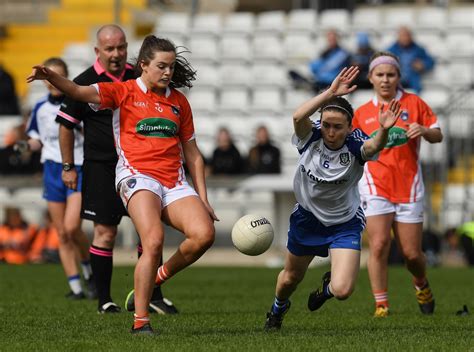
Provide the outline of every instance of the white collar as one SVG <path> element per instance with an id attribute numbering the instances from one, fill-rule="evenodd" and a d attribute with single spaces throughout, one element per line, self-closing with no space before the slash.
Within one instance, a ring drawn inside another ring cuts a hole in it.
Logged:
<path id="1" fill-rule="evenodd" d="M 144 94 L 148 92 L 148 89 L 145 84 L 141 78 L 142 77 L 138 77 L 136 80 L 137 84 Z M 165 97 L 167 98 L 169 97 L 171 93 L 171 89 L 168 87 L 166 88 Z"/>

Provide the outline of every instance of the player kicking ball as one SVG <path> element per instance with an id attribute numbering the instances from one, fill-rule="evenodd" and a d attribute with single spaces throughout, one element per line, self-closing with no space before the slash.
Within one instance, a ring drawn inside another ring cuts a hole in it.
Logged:
<path id="1" fill-rule="evenodd" d="M 360 205 L 358 182 L 362 176 L 365 162 L 369 160 L 375 160 L 387 142 L 389 129 L 393 126 L 401 114 L 399 102 L 393 100 L 387 105 L 381 106 L 378 114 L 379 128 L 371 139 L 359 129 L 352 130 L 353 108 L 347 100 L 341 97 L 354 91 L 358 86 L 350 86 L 359 73 L 359 68 L 352 66 L 341 71 L 327 90 L 302 104 L 293 114 L 294 132 L 292 140 L 300 155 L 294 178 L 294 191 L 297 203 L 290 217 L 285 264 L 277 279 L 275 299 L 270 311 L 267 315 L 265 330 L 277 330 L 281 328 L 283 319 L 290 307 L 290 297 L 304 277 L 308 267 L 315 256 L 327 257 L 331 253 L 331 271 L 324 274 L 321 287 L 309 294 L 308 307 L 312 312 L 318 309 L 329 299 L 335 297 L 340 300 L 347 299 L 353 292 L 360 265 L 361 234 L 365 226 L 365 217 Z M 313 121 L 309 118 L 319 109 L 322 117 L 317 121 Z"/>

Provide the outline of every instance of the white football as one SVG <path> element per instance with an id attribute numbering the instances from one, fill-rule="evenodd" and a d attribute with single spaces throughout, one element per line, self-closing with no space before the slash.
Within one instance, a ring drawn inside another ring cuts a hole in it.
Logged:
<path id="1" fill-rule="evenodd" d="M 265 217 L 254 214 L 249 214 L 240 218 L 233 226 L 231 235 L 233 244 L 241 253 L 252 256 L 260 255 L 268 249 L 272 243 L 274 236 L 274 232 L 271 224 Z"/>

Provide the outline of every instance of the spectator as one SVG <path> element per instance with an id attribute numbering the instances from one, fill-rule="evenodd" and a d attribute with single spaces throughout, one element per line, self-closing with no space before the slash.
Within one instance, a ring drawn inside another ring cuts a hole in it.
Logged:
<path id="1" fill-rule="evenodd" d="M 228 129 L 222 126 L 217 133 L 217 146 L 213 153 L 212 158 L 209 163 L 208 168 L 209 168 L 208 173 L 215 175 L 233 175 L 242 173 L 244 164 L 243 160 L 240 153 L 234 144 L 232 138 Z"/>
<path id="2" fill-rule="evenodd" d="M 10 264 L 22 264 L 27 263 L 29 258 L 28 255 L 32 240 L 34 237 L 37 230 L 36 226 L 30 225 L 23 219 L 19 208 L 11 207 L 5 207 L 5 223 L 0 226 L 0 260 Z"/>
<path id="3" fill-rule="evenodd" d="M 398 40 L 387 49 L 398 57 L 400 61 L 401 75 L 401 83 L 404 88 L 411 89 L 418 93 L 420 93 L 422 89 L 422 84 L 421 79 L 423 74 L 433 69 L 435 62 L 433 58 L 428 54 L 426 50 L 415 42 L 409 28 L 402 26 L 398 32 Z"/>
<path id="4" fill-rule="evenodd" d="M 0 115 L 20 115 L 20 111 L 16 94 L 15 90 L 14 81 L 10 74 L 0 65 Z"/>
<path id="5" fill-rule="evenodd" d="M 271 142 L 268 130 L 266 126 L 261 125 L 256 130 L 256 144 L 250 149 L 248 159 L 249 169 L 250 173 L 264 174 L 281 173 L 280 150 Z"/>
<path id="6" fill-rule="evenodd" d="M 35 263 L 60 263 L 59 252 L 59 238 L 58 233 L 56 229 L 53 225 L 48 211 L 45 211 L 44 215 L 45 217 L 45 223 L 40 229 L 34 238 L 30 249 L 29 256 L 30 262 Z"/>
<path id="7" fill-rule="evenodd" d="M 358 32 L 356 38 L 357 36 L 357 46 L 356 51 L 351 57 L 351 65 L 358 66 L 360 73 L 355 82 L 359 89 L 371 89 L 372 86 L 368 78 L 369 68 L 369 63 L 371 58 L 375 51 L 371 45 L 369 37 L 366 32 Z"/>
<path id="8" fill-rule="evenodd" d="M 327 46 L 319 58 L 314 60 L 309 63 L 309 67 L 313 77 L 309 80 L 296 71 L 292 70 L 288 73 L 296 85 L 304 84 L 305 85 L 309 84 L 316 93 L 323 89 L 328 87 L 342 69 L 350 64 L 350 53 L 339 45 L 339 37 L 336 30 L 330 29 L 326 34 Z"/>
<path id="9" fill-rule="evenodd" d="M 459 245 L 460 240 L 459 236 L 455 227 L 451 227 L 446 230 L 443 237 L 443 244 L 442 259 L 442 264 L 448 266 L 457 266 L 455 267 L 464 266 L 466 263 L 465 256 Z"/>
<path id="10" fill-rule="evenodd" d="M 27 136 L 25 132 L 25 121 L 15 126 L 5 133 L 4 142 L 5 147 L 0 149 L 0 174 L 34 174 L 42 171 L 42 165 L 40 161 L 41 153 L 40 151 L 32 151 L 30 150 L 23 153 L 17 153 L 14 146 L 17 142 L 26 140 Z"/>

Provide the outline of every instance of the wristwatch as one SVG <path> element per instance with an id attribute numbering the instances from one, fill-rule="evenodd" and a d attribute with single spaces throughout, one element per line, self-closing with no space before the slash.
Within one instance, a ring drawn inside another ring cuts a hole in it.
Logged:
<path id="1" fill-rule="evenodd" d="M 63 163 L 62 166 L 63 171 L 69 171 L 73 169 L 74 169 L 74 164 L 70 163 Z"/>

